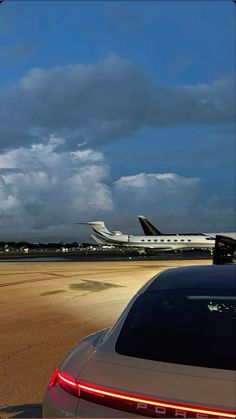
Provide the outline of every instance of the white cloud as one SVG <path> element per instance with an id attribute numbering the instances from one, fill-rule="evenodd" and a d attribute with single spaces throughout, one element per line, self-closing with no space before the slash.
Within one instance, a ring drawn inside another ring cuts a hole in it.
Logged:
<path id="1" fill-rule="evenodd" d="M 106 183 L 109 178 L 109 171 L 102 154 L 89 150 L 82 152 L 58 151 L 57 148 L 63 141 L 52 136 L 47 143 L 34 145 L 28 148 L 21 148 L 0 154 L 0 171 L 4 169 L 0 179 L 0 220 L 2 235 L 4 231 L 17 236 L 21 234 L 28 234 L 35 229 L 41 230 L 61 224 L 68 225 L 68 232 L 74 229 L 73 223 L 89 215 L 94 218 L 96 211 L 106 214 L 113 210 L 113 204 L 111 192 Z"/>
<path id="2" fill-rule="evenodd" d="M 95 151 L 91 149 L 86 149 L 82 150 L 78 150 L 70 153 L 73 159 L 77 159 L 84 162 L 88 161 L 92 161 L 96 162 L 101 161 L 104 159 L 103 155 L 101 152 Z"/>
<path id="3" fill-rule="evenodd" d="M 131 176 L 124 176 L 114 183 L 118 187 L 139 187 L 143 188 L 153 186 L 158 187 L 162 186 L 166 186 L 174 188 L 179 187 L 179 185 L 184 186 L 192 186 L 198 184 L 200 178 L 196 178 L 186 177 L 180 176 L 174 173 L 153 173 L 149 174 L 145 173 L 142 173 Z"/>
<path id="4" fill-rule="evenodd" d="M 119 206 L 122 213 L 134 212 L 134 208 L 139 213 L 147 212 L 148 214 L 152 208 L 152 212 L 160 213 L 165 211 L 169 213 L 173 211 L 178 212 L 189 210 L 194 206 L 195 206 L 199 196 L 199 192 L 201 184 L 199 178 L 184 177 L 174 173 L 141 173 L 133 176 L 122 177 L 114 183 L 114 196 L 115 202 L 119 202 Z"/>

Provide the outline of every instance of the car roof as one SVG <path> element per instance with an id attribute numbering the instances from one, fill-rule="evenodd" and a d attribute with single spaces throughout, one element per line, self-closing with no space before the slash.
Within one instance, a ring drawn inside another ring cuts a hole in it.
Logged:
<path id="1" fill-rule="evenodd" d="M 169 269 L 156 276 L 144 292 L 150 292 L 162 290 L 201 289 L 222 289 L 236 291 L 236 265 L 205 265 L 203 266 L 196 266 L 184 267 L 173 269 Z"/>

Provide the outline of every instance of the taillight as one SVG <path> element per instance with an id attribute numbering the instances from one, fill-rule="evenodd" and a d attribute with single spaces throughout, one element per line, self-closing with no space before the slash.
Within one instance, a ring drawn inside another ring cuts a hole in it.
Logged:
<path id="1" fill-rule="evenodd" d="M 58 372 L 58 382 L 61 387 L 68 392 L 76 396 L 79 396 L 79 385 L 77 381 L 73 378 L 61 372 Z"/>
<path id="2" fill-rule="evenodd" d="M 52 375 L 48 385 L 48 388 L 50 388 L 54 386 L 57 382 L 58 374 L 58 369 L 55 369 L 55 370 Z"/>
<path id="3" fill-rule="evenodd" d="M 61 372 L 57 369 L 56 369 L 53 374 L 49 382 L 48 387 L 49 388 L 51 388 L 57 384 L 58 384 L 66 391 L 76 396 L 79 396 L 79 386 L 77 381 L 73 378 Z"/>
<path id="4" fill-rule="evenodd" d="M 89 401 L 117 409 L 134 413 L 144 416 L 159 417 L 171 417 L 198 418 L 202 417 L 217 418 L 228 418 L 232 419 L 236 418 L 236 412 L 199 406 L 188 405 L 157 399 L 152 399 L 127 393 L 122 393 L 88 383 L 80 382 L 73 378 L 58 370 L 55 370 L 49 383 L 49 389 L 55 385 L 59 385 L 66 391 L 76 396 Z"/>

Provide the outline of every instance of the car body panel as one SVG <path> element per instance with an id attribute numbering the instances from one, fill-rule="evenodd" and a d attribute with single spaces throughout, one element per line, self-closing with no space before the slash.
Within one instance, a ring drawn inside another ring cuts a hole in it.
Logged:
<path id="1" fill-rule="evenodd" d="M 42 416 L 45 418 L 59 418 L 76 417 L 77 407 L 80 400 L 76 397 L 63 390 L 60 386 L 57 385 L 50 389 L 47 389 L 46 393 L 44 397 L 43 406 Z"/>
<path id="2" fill-rule="evenodd" d="M 83 418 L 134 418 L 138 418 L 140 419 L 140 415 L 137 414 L 137 415 L 130 412 L 126 412 L 122 410 L 114 409 L 110 407 L 106 406 L 99 405 L 95 403 L 85 400 L 80 399 L 76 413 L 76 417 Z"/>
<path id="3" fill-rule="evenodd" d="M 75 377 L 86 363 L 90 357 L 94 352 L 96 348 L 96 344 L 99 342 L 109 329 L 105 329 L 92 334 L 87 337 L 75 345 L 67 354 L 59 366 L 59 369 L 70 376 Z M 64 391 L 60 386 L 56 385 L 51 388 L 48 387 L 44 396 L 43 405 L 43 417 L 76 417 L 77 406 L 80 399 Z"/>
<path id="4" fill-rule="evenodd" d="M 76 377 L 81 369 L 83 368 L 86 363 L 93 354 L 98 344 L 102 339 L 109 329 L 110 328 L 105 329 L 97 332 L 87 337 L 78 343 L 69 351 L 67 355 L 64 359 L 59 366 L 60 370 L 68 374 L 69 376 Z"/>
<path id="5" fill-rule="evenodd" d="M 182 372 L 178 371 L 180 366 L 179 364 L 176 369 L 174 364 L 167 364 L 168 372 L 164 370 L 165 366 L 163 364 L 163 370 L 159 371 L 154 365 L 156 361 L 150 362 L 148 369 L 147 364 L 136 358 L 136 367 L 131 363 L 128 365 L 94 361 L 90 360 L 82 370 L 77 379 L 80 381 L 107 388 L 114 391 L 131 393 L 135 396 L 141 396 L 149 398 L 156 398 L 172 402 L 184 403 L 184 404 L 214 407 L 220 409 L 234 409 L 236 404 L 235 381 L 232 376 L 226 379 L 227 371 L 224 378 L 209 377 L 206 373 L 202 376 L 197 366 L 194 372 L 192 367 L 181 366 Z"/>

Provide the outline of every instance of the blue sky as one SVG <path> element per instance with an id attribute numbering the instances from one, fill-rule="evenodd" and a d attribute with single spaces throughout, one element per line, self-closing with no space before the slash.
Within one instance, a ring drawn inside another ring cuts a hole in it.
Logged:
<path id="1" fill-rule="evenodd" d="M 138 233 L 136 214 L 144 211 L 153 221 L 160 220 L 164 230 L 235 230 L 234 206 L 235 174 L 234 78 L 235 66 L 235 4 L 230 1 L 102 1 L 17 1 L 6 0 L 0 7 L 0 103 L 2 110 L 0 136 L 0 223 L 4 238 L 51 239 L 86 238 L 86 232 L 75 232 L 67 221 L 94 217 L 105 219 L 112 227 L 124 229 L 132 233 Z M 71 202 L 62 214 L 58 209 L 65 194 Z M 54 198 L 53 202 L 47 201 L 49 188 Z M 192 182 L 192 194 L 184 188 Z M 166 173 L 173 174 L 172 178 L 157 176 Z M 61 161 L 61 174 L 54 160 Z M 72 162 L 77 151 L 76 166 Z M 132 194 L 138 198 L 130 202 Z M 41 175 L 41 184 L 36 183 Z"/>
<path id="2" fill-rule="evenodd" d="M 70 64 L 79 62 L 90 63 L 101 59 L 112 51 L 138 64 L 158 82 L 170 84 L 184 84 L 205 83 L 232 73 L 234 69 L 234 4 L 230 1 L 174 1 L 130 2 L 122 1 L 118 2 L 82 1 L 12 1 L 8 0 L 1 10 L 1 50 L 9 53 L 1 72 L 1 82 L 16 82 L 29 68 L 41 66 L 48 68 L 52 66 Z M 14 48 L 22 43 L 30 48 L 20 58 L 20 54 L 14 58 Z M 12 47 L 12 58 L 9 54 Z M 14 59 L 16 65 L 12 66 Z"/>

